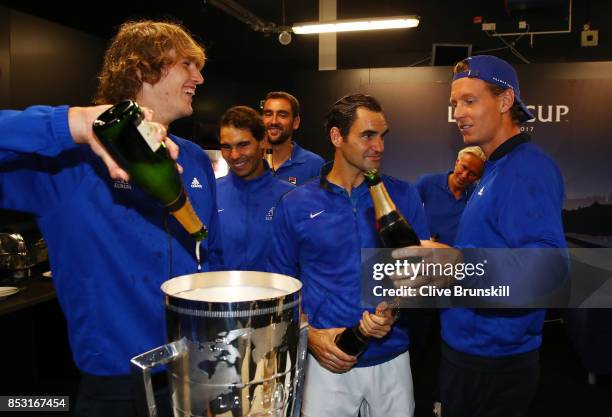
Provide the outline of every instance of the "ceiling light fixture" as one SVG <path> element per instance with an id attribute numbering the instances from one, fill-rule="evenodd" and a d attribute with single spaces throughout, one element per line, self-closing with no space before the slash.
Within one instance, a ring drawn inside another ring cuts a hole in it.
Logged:
<path id="1" fill-rule="evenodd" d="M 309 34 L 356 31 L 410 28 L 417 27 L 419 23 L 419 16 L 396 16 L 394 17 L 352 20 L 338 20 L 326 22 L 319 22 L 297 23 L 293 24 L 292 31 L 296 34 Z"/>

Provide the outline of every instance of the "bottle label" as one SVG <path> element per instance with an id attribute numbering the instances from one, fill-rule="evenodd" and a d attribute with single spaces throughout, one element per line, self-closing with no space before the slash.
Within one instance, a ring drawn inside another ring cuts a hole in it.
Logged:
<path id="1" fill-rule="evenodd" d="M 264 160 L 267 162 L 268 166 L 272 172 L 274 172 L 273 157 L 272 149 L 271 148 L 267 148 L 265 153 L 264 156 Z"/>
<path id="2" fill-rule="evenodd" d="M 156 130 L 151 122 L 145 121 L 147 120 L 142 120 L 136 127 L 139 132 L 147 144 L 153 152 L 156 152 L 162 144 L 161 142 L 156 139 Z"/>
<path id="3" fill-rule="evenodd" d="M 374 206 L 375 210 L 375 214 L 377 219 L 394 211 L 397 209 L 389 194 L 384 185 L 385 184 L 381 182 L 377 184 L 369 187 L 370 194 L 373 201 Z"/>

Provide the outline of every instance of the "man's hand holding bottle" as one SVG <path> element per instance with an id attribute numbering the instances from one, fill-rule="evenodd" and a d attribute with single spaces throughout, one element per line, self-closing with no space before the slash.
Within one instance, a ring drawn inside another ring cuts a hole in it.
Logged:
<path id="1" fill-rule="evenodd" d="M 99 106 L 79 107 L 70 107 L 68 114 L 68 119 L 71 136 L 76 144 L 86 144 L 90 146 L 93 152 L 101 158 L 108 168 L 111 178 L 118 180 L 129 181 L 129 174 L 117 164 L 100 142 L 93 132 L 92 123 L 105 111 L 111 107 L 110 105 L 97 105 Z M 153 111 L 147 108 L 141 108 L 147 121 L 150 122 L 152 128 L 155 133 L 155 139 L 164 143 L 171 158 L 176 161 L 178 157 L 179 149 L 177 145 L 167 137 L 167 129 L 162 125 L 153 121 Z M 178 172 L 182 174 L 182 168 L 177 163 Z"/>
<path id="2" fill-rule="evenodd" d="M 357 357 L 346 353 L 337 346 L 337 337 L 344 332 L 346 328 L 317 329 L 310 326 L 308 338 L 308 346 L 310 351 L 322 366 L 332 372 L 341 373 L 348 371 L 357 363 Z M 367 338 L 373 337 L 379 339 L 385 337 L 391 330 L 395 320 L 395 315 L 392 308 L 384 301 L 377 307 L 375 315 L 366 310 L 363 312 L 362 317 L 358 325 L 361 335 Z"/>
<path id="3" fill-rule="evenodd" d="M 363 312 L 362 317 L 359 324 L 359 328 L 363 335 L 367 337 L 382 338 L 386 336 L 390 332 L 395 320 L 395 315 L 392 308 L 385 302 L 383 302 L 378 305 L 375 315 L 367 311 L 367 310 Z"/>
<path id="4" fill-rule="evenodd" d="M 330 371 L 336 373 L 341 373 L 349 371 L 357 362 L 357 357 L 346 353 L 339 349 L 335 341 L 338 335 L 342 333 L 345 329 L 341 328 L 317 329 L 311 326 L 308 331 L 308 348 L 311 354 L 313 354 L 321 366 Z"/>
<path id="5" fill-rule="evenodd" d="M 400 260 L 417 260 L 424 265 L 446 265 L 450 264 L 454 265 L 463 261 L 463 255 L 459 250 L 445 244 L 432 240 L 420 240 L 420 246 L 409 246 L 395 249 L 392 253 L 393 259 Z M 418 288 L 424 285 L 434 285 L 441 288 L 452 286 L 452 281 L 450 277 L 446 275 L 437 276 L 435 275 L 395 275 L 390 277 L 396 288 L 403 287 Z M 438 271 L 444 268 L 432 268 L 429 270 Z M 422 268 L 421 272 L 428 268 Z"/>

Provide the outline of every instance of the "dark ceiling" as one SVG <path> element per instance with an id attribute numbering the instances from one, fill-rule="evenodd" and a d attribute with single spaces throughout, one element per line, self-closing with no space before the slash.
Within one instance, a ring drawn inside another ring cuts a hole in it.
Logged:
<path id="1" fill-rule="evenodd" d="M 148 18 L 169 20 L 181 22 L 205 45 L 210 64 L 223 65 L 231 69 L 238 64 L 243 72 L 246 64 L 253 65 L 278 65 L 284 62 L 289 62 L 296 66 L 306 66 L 316 58 L 316 37 L 296 40 L 288 47 L 284 47 L 274 38 L 266 37 L 261 33 L 256 33 L 245 24 L 230 16 L 202 0 L 179 1 L 158 3 L 148 1 L 136 0 L 123 1 L 109 0 L 90 6 L 85 6 L 85 2 L 76 8 L 73 2 L 63 1 L 45 2 L 24 0 L 10 1 L 0 3 L 10 8 L 43 18 L 107 39 L 113 35 L 120 24 L 127 20 Z M 281 0 L 239 0 L 239 3 L 263 19 L 271 21 L 282 24 Z M 286 6 L 286 22 L 310 20 L 317 20 L 318 12 L 318 0 L 306 0 L 292 1 L 288 0 Z"/>
<path id="2" fill-rule="evenodd" d="M 416 29 L 362 33 L 342 34 L 338 35 L 338 68 L 391 67 L 429 64 L 432 43 L 472 43 L 474 52 L 506 47 L 500 39 L 488 37 L 473 21 L 474 16 L 483 16 L 485 20 L 498 22 L 498 29 L 513 31 L 520 16 L 530 21 L 532 30 L 564 30 L 568 24 L 568 0 L 478 0 L 465 2 L 433 0 L 338 0 L 338 18 L 415 14 L 421 16 L 421 25 Z M 67 1 L 44 2 L 26 0 L 0 1 L 5 6 L 69 26 L 105 38 L 111 37 L 118 25 L 128 19 L 151 18 L 170 19 L 184 23 L 207 47 L 210 66 L 228 74 L 251 72 L 273 75 L 296 70 L 313 70 L 317 68 L 318 36 L 294 36 L 291 44 L 282 47 L 274 35 L 268 37 L 253 31 L 243 23 L 201 0 L 156 3 L 136 0 L 126 1 L 108 0 L 97 5 L 76 7 Z M 517 41 L 516 48 L 528 60 L 535 63 L 573 61 L 612 60 L 612 35 L 605 31 L 612 16 L 612 2 L 605 0 L 573 0 L 573 32 L 569 34 L 537 36 L 531 46 L 528 35 Z M 261 18 L 280 25 L 283 21 L 283 0 L 235 0 Z M 318 0 L 285 0 L 285 23 L 318 20 Z M 579 38 L 582 25 L 589 21 L 595 29 L 600 29 L 600 46 L 593 48 L 579 48 Z M 521 62 L 507 49 L 494 52 L 514 62 Z M 517 38 L 505 38 L 509 43 Z"/>
<path id="3" fill-rule="evenodd" d="M 66 1 L 43 2 L 28 0 L 0 0 L 0 5 L 64 25 L 108 41 L 122 22 L 132 19 L 167 19 L 181 22 L 206 46 L 208 59 L 204 74 L 206 81 L 194 104 L 195 116 L 174 123 L 174 133 L 192 138 L 207 148 L 216 146 L 215 136 L 218 118 L 230 105 L 243 104 L 256 107 L 266 91 L 281 90 L 296 92 L 310 112 L 318 107 L 317 94 L 309 98 L 305 80 L 321 75 L 311 72 L 318 68 L 318 36 L 294 36 L 290 45 L 282 46 L 274 35 L 267 37 L 202 0 L 177 1 L 160 4 L 138 0 L 108 0 L 92 6 L 76 6 Z M 337 44 L 337 69 L 397 67 L 429 64 L 433 43 L 471 44 L 473 54 L 489 51 L 518 65 L 522 62 L 501 39 L 488 36 L 473 20 L 477 15 L 490 22 L 497 22 L 499 32 L 515 31 L 519 18 L 527 19 L 532 30 L 563 30 L 568 28 L 568 0 L 471 0 L 462 2 L 443 0 L 337 0 L 339 19 L 415 14 L 421 17 L 420 25 L 414 29 L 339 34 Z M 612 0 L 573 0 L 572 33 L 536 36 L 531 44 L 529 36 L 505 38 L 525 60 L 534 63 L 593 61 L 612 61 L 612 31 L 607 31 L 612 17 Z M 92 55 L 101 54 L 102 42 L 94 42 L 100 49 L 79 57 L 54 59 L 42 56 L 47 67 L 42 76 L 34 57 L 19 55 L 19 72 L 12 73 L 12 105 L 17 109 L 36 102 L 53 103 L 85 103 L 89 101 L 95 87 L 95 78 L 81 79 L 96 72 L 101 58 L 84 69 L 84 60 L 89 61 Z M 318 20 L 318 0 L 285 0 L 286 24 Z M 282 0 L 234 0 L 264 20 L 282 24 Z M 587 21 L 599 32 L 599 47 L 580 48 L 580 32 Z M 322 75 L 337 75 L 327 88 L 343 95 L 343 82 L 351 77 L 344 73 Z M 311 117 L 300 130 L 307 135 L 319 135 L 318 117 Z M 70 74 L 81 80 L 79 87 L 61 87 L 71 80 Z M 528 10 L 520 10 L 521 6 L 527 6 Z M 324 154 L 325 149 L 314 149 Z M 36 84 L 30 81 L 37 76 Z"/>

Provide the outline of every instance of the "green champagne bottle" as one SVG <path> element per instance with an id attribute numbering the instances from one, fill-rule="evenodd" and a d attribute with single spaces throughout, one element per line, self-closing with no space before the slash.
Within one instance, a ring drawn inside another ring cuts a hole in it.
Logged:
<path id="1" fill-rule="evenodd" d="M 206 238 L 208 233 L 207 229 L 195 212 L 184 189 L 181 179 L 174 162 L 170 157 L 164 144 L 153 139 L 153 133 L 150 123 L 145 120 L 140 108 L 136 102 L 131 100 L 127 100 L 113 106 L 99 116 L 93 123 L 93 131 L 116 162 L 129 173 L 131 178 L 141 189 L 161 203 L 179 222 L 190 235 L 198 242 Z"/>
<path id="2" fill-rule="evenodd" d="M 368 184 L 371 197 L 374 205 L 376 220 L 376 227 L 384 247 L 389 248 L 398 248 L 402 247 L 420 245 L 420 240 L 413 228 L 397 208 L 380 177 L 376 169 L 364 172 L 365 179 Z"/>
<path id="3" fill-rule="evenodd" d="M 376 229 L 385 248 L 397 248 L 416 245 L 420 245 L 420 241 L 413 228 L 397 208 L 390 196 L 377 170 L 371 170 L 363 173 L 365 180 L 368 184 L 371 197 L 374 205 L 376 221 Z M 365 350 L 369 341 L 368 337 L 361 332 L 358 324 L 346 329 L 336 337 L 336 345 L 347 354 L 357 356 Z M 395 300 L 388 305 L 385 301 L 378 306 L 376 313 L 382 315 L 386 308 L 396 309 L 399 302 Z"/>

